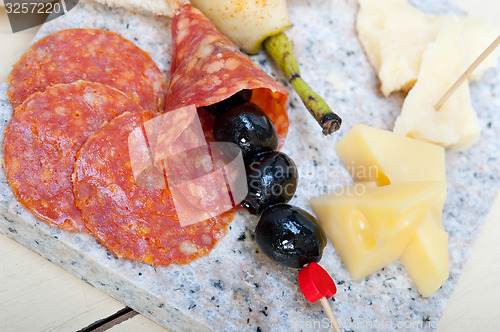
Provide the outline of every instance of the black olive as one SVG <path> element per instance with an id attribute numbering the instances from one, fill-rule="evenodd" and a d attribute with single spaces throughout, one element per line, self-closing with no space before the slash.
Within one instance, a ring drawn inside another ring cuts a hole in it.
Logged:
<path id="1" fill-rule="evenodd" d="M 254 156 L 247 164 L 247 177 L 248 193 L 245 199 L 241 203 L 251 214 L 259 214 L 267 207 L 275 204 L 288 202 L 293 196 L 297 187 L 297 180 L 298 174 L 296 166 L 292 159 L 282 152 L 267 152 Z"/>
<path id="2" fill-rule="evenodd" d="M 222 114 L 236 106 L 243 104 L 246 102 L 250 101 L 252 94 L 252 90 L 246 89 L 240 91 L 228 98 L 218 103 L 209 106 L 205 106 L 204 109 L 208 112 L 216 116 Z"/>
<path id="3" fill-rule="evenodd" d="M 262 252 L 279 264 L 294 268 L 301 268 L 305 265 L 312 262 L 319 262 L 322 256 L 323 250 L 327 243 L 327 239 L 325 234 L 315 217 L 300 208 L 285 204 L 278 204 L 265 209 L 256 227 L 255 234 L 255 239 L 258 246 Z"/>
<path id="4" fill-rule="evenodd" d="M 267 116 L 257 105 L 248 102 L 233 108 L 229 111 L 216 117 L 214 124 L 213 133 L 216 141 L 221 142 L 230 142 L 239 146 L 242 151 L 243 157 L 245 161 L 259 153 L 269 151 L 276 151 L 278 144 L 278 137 L 275 129 L 271 121 Z"/>

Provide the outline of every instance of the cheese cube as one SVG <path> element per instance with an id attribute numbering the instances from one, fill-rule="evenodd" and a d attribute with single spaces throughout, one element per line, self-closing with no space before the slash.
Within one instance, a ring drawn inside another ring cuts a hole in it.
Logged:
<path id="1" fill-rule="evenodd" d="M 339 255 L 349 271 L 353 279 L 358 280 L 390 264 L 399 258 L 427 214 L 433 201 L 446 191 L 446 184 L 442 182 L 415 182 L 393 184 L 381 187 L 374 187 L 369 184 L 357 183 L 343 188 L 343 193 L 323 196 L 310 201 L 313 210 Z"/>
<path id="2" fill-rule="evenodd" d="M 419 292 L 423 297 L 427 297 L 431 295 L 440 288 L 449 275 L 448 235 L 443 228 L 442 223 L 442 210 L 446 197 L 446 193 L 442 193 L 442 195 L 438 196 L 433 204 L 431 209 L 404 251 L 400 259 Z"/>
<path id="3" fill-rule="evenodd" d="M 445 160 L 445 151 L 442 147 L 399 135 L 389 131 L 376 128 L 361 124 L 356 124 L 345 136 L 340 139 L 336 146 L 336 150 L 340 158 L 355 181 L 377 181 L 379 185 L 385 185 L 391 183 L 421 181 L 446 181 Z"/>
<path id="4" fill-rule="evenodd" d="M 443 146 L 447 148 L 464 149 L 470 146 L 477 140 L 480 130 L 476 114 L 471 103 L 468 82 L 464 82 L 445 103 L 440 109 L 436 110 L 434 106 L 466 69 L 464 49 L 458 20 L 449 18 L 444 24 L 437 37 L 436 42 L 429 45 L 424 53 L 421 67 L 417 82 L 406 98 L 404 102 L 401 114 L 396 121 L 393 132 Z"/>
<path id="5" fill-rule="evenodd" d="M 395 134 L 392 132 L 360 124 L 356 124 L 339 142 L 336 147 L 338 154 L 350 173 L 356 181 L 376 181 L 379 185 L 383 185 L 417 181 L 435 181 L 446 182 L 445 169 L 445 152 L 443 147 Z M 429 296 L 437 290 L 447 278 L 449 274 L 448 251 L 448 236 L 442 225 L 442 211 L 446 195 L 446 189 L 436 197 L 418 229 L 401 255 L 401 260 L 422 296 Z"/>

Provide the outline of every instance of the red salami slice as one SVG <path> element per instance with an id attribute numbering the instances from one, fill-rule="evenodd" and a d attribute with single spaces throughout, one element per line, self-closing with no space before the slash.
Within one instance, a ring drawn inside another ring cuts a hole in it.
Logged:
<path id="1" fill-rule="evenodd" d="M 33 93 L 42 91 L 49 85 L 60 83 L 70 83 L 80 80 L 104 83 L 126 93 L 132 99 L 141 105 L 145 110 L 156 111 L 163 111 L 166 88 L 166 78 L 147 53 L 143 51 L 130 41 L 115 33 L 94 29 L 70 29 L 60 31 L 49 35 L 41 39 L 29 48 L 14 67 L 8 78 L 10 85 L 7 94 L 15 108 Z"/>
<path id="2" fill-rule="evenodd" d="M 7 177 L 18 200 L 36 215 L 50 224 L 67 230 L 78 231 L 87 231 L 80 212 L 75 205 L 71 179 L 77 152 L 89 136 L 98 130 L 103 123 L 126 111 L 142 111 L 141 107 L 122 92 L 103 84 L 81 81 L 70 84 L 61 84 L 49 87 L 42 93 L 34 93 L 16 110 L 6 130 L 4 144 L 4 160 Z"/>
<path id="3" fill-rule="evenodd" d="M 276 128 L 281 145 L 284 141 L 288 130 L 288 117 L 286 109 L 286 104 L 288 93 L 286 89 L 267 74 L 258 66 L 236 48 L 232 42 L 221 34 L 209 20 L 198 10 L 190 5 L 183 5 L 172 22 L 173 56 L 171 71 L 171 79 L 168 91 L 166 105 L 166 111 L 173 110 L 184 106 L 193 104 L 199 107 L 212 105 L 223 100 L 244 89 L 253 89 L 251 101 L 256 104 L 266 112 Z"/>
<path id="4" fill-rule="evenodd" d="M 217 217 L 184 227 L 180 226 L 171 194 L 168 189 L 148 189 L 138 186 L 135 182 L 129 155 L 128 136 L 136 128 L 142 126 L 144 122 L 153 118 L 154 114 L 147 112 L 127 113 L 102 126 L 98 132 L 90 137 L 79 152 L 73 175 L 74 191 L 77 205 L 81 210 L 87 228 L 101 240 L 107 248 L 119 256 L 156 265 L 168 265 L 173 262 L 184 264 L 208 253 L 225 234 L 228 225 L 234 216 L 233 212 L 225 213 Z"/>

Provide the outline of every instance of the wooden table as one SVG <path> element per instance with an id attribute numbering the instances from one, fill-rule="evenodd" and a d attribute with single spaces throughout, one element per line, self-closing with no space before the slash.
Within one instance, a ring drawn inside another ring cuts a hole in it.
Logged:
<path id="1" fill-rule="evenodd" d="M 0 233 L 0 331 L 113 331 L 166 331 L 167 330 L 133 311 L 114 299 L 29 250 Z M 457 331 L 459 327 L 472 331 L 500 331 L 500 310 L 497 303 L 500 296 L 500 259 L 500 195 L 499 195 L 479 237 L 441 320 L 438 331 Z M 12 64 L 16 62 L 35 34 L 38 28 L 12 34 L 4 8 L 0 6 L 0 77 L 6 77 Z M 462 8 L 497 22 L 500 12 L 500 3 L 495 0 L 453 0 Z"/>

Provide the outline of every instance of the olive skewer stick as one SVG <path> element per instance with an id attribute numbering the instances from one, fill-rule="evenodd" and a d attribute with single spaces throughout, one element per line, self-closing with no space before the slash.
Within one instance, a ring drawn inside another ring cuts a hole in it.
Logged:
<path id="1" fill-rule="evenodd" d="M 314 262 L 311 262 L 300 270 L 298 277 L 299 288 L 307 300 L 312 303 L 316 302 L 319 300 L 330 321 L 332 329 L 336 332 L 342 332 L 335 317 L 332 309 L 327 299 L 331 297 L 338 291 L 333 280 L 329 274 L 318 264 Z"/>
<path id="2" fill-rule="evenodd" d="M 322 303 L 323 308 L 329 319 L 333 329 L 336 332 L 341 332 L 341 330 L 337 321 L 333 313 L 333 311 L 326 297 L 322 297 L 320 300 L 321 305 Z"/>
<path id="3" fill-rule="evenodd" d="M 472 73 L 485 59 L 488 56 L 500 45 L 500 34 L 479 56 L 467 69 L 457 80 L 434 106 L 435 110 L 438 111 L 449 98 L 460 86 L 465 80 L 467 80 Z"/>
<path id="4" fill-rule="evenodd" d="M 308 110 L 322 128 L 323 135 L 329 135 L 338 130 L 343 120 L 336 114 L 332 110 L 322 97 L 317 94 L 301 77 L 298 62 L 294 54 L 293 45 L 284 32 L 269 37 L 262 43 L 265 49 L 278 65 L 285 75 L 288 81 L 290 82 Z"/>

